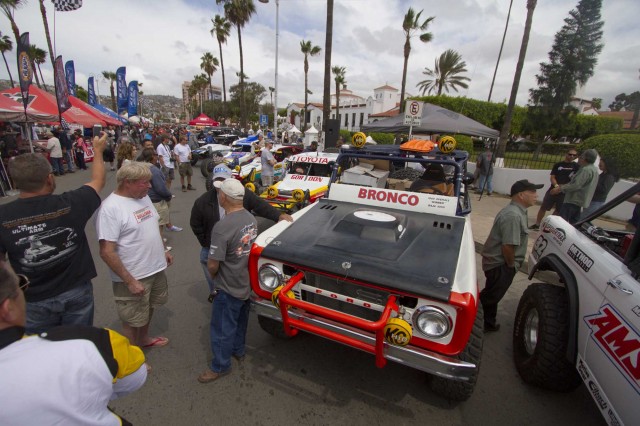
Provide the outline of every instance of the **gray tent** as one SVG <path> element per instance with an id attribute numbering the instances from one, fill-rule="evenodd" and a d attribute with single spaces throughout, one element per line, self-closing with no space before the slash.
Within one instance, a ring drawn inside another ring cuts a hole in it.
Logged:
<path id="1" fill-rule="evenodd" d="M 443 133 L 460 134 L 492 138 L 498 138 L 499 132 L 483 125 L 463 115 L 433 104 L 425 103 L 423 107 L 421 125 L 413 127 L 413 133 Z M 396 116 L 383 119 L 363 126 L 361 130 L 365 132 L 404 133 L 409 133 L 409 126 L 404 124 L 403 125 L 404 117 L 403 113 Z"/>

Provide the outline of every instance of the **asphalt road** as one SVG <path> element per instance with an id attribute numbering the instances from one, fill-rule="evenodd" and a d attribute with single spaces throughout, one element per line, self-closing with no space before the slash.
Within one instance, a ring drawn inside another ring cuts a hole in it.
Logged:
<path id="1" fill-rule="evenodd" d="M 170 289 L 169 303 L 156 311 L 151 327 L 151 334 L 167 336 L 171 341 L 168 346 L 145 351 L 153 368 L 144 387 L 136 393 L 110 404 L 115 411 L 137 425 L 327 425 L 429 424 L 440 425 L 603 425 L 604 422 L 583 385 L 572 393 L 561 394 L 530 387 L 520 380 L 512 360 L 512 326 L 518 299 L 528 284 L 526 276 L 520 272 L 499 308 L 498 320 L 503 326 L 499 332 L 485 336 L 481 370 L 474 394 L 465 403 L 453 403 L 439 397 L 427 388 L 425 374 L 390 362 L 384 369 L 376 369 L 372 356 L 314 336 L 302 334 L 290 341 L 277 340 L 261 330 L 254 314 L 251 315 L 247 339 L 247 356 L 242 366 L 233 360 L 233 373 L 213 383 L 200 385 L 195 378 L 210 362 L 209 329 L 211 306 L 206 299 L 208 293 L 198 258 L 200 248 L 188 225 L 191 206 L 204 189 L 204 180 L 198 173 L 193 178 L 197 191 L 180 192 L 178 182 L 173 185 L 176 196 L 172 204 L 172 222 L 185 231 L 167 234 L 176 263 L 167 270 Z M 96 304 L 95 325 L 121 330 L 115 310 L 107 268 L 99 257 L 94 227 L 90 221 L 87 230 L 99 276 L 93 280 Z M 58 178 L 58 192 L 79 186 L 88 179 L 88 171 Z M 101 196 L 106 197 L 115 186 L 115 172 L 109 172 L 108 183 Z M 479 269 L 479 255 L 475 260 Z"/>

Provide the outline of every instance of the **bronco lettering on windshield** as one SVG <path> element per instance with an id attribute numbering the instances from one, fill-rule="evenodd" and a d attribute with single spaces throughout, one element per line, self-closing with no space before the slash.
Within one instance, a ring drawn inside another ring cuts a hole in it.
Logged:
<path id="1" fill-rule="evenodd" d="M 388 191 L 362 188 L 358 190 L 358 198 L 372 200 L 389 203 L 416 206 L 419 202 L 418 196 L 414 194 L 400 193 Z"/>

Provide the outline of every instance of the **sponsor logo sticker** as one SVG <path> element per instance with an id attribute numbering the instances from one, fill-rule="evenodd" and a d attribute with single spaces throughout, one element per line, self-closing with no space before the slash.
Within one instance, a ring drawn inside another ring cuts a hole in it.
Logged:
<path id="1" fill-rule="evenodd" d="M 546 234 L 550 234 L 555 241 L 560 245 L 562 245 L 562 244 L 566 238 L 566 234 L 564 230 L 560 228 L 555 228 L 552 226 L 547 222 L 545 222 L 542 226 L 542 232 Z"/>
<path id="2" fill-rule="evenodd" d="M 567 252 L 570 258 L 572 258 L 578 266 L 586 272 L 590 270 L 594 263 L 595 262 L 580 249 L 574 244 L 572 244 Z"/>

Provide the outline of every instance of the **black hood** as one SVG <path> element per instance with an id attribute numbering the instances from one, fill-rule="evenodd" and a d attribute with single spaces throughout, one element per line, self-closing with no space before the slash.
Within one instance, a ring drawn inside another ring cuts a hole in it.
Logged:
<path id="1" fill-rule="evenodd" d="M 465 222 L 464 218 L 450 217 L 363 205 L 325 199 L 320 199 L 317 204 L 274 239 L 263 249 L 262 256 L 275 260 L 331 274 L 344 279 L 352 279 L 447 302 L 454 279 Z"/>

